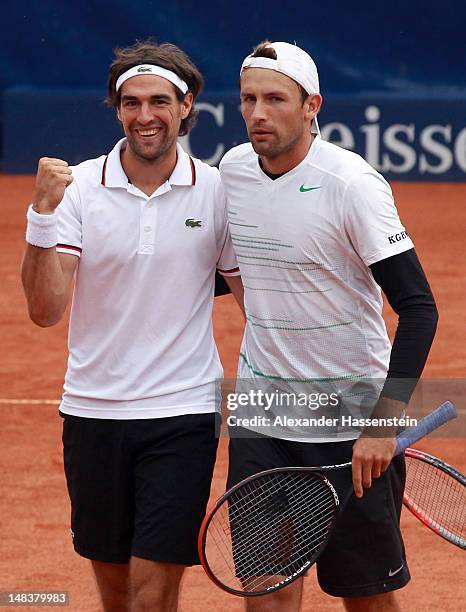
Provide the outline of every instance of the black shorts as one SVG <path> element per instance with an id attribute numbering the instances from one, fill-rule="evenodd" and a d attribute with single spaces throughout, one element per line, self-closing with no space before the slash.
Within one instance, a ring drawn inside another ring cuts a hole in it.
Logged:
<path id="1" fill-rule="evenodd" d="M 404 586 L 410 579 L 399 523 L 405 479 L 404 455 L 394 457 L 386 472 L 373 481 L 372 488 L 364 490 L 364 497 L 359 499 L 352 495 L 341 516 L 324 551 L 316 563 L 318 580 L 323 591 L 336 597 L 364 597 L 395 590 Z M 229 470 L 227 486 L 229 488 L 241 480 L 260 471 L 277 467 L 331 465 L 351 461 L 353 441 L 318 443 L 295 442 L 264 436 L 231 438 L 229 448 Z M 349 468 L 347 479 L 351 480 L 351 472 Z M 239 428 L 235 427 L 235 437 Z"/>
<path id="2" fill-rule="evenodd" d="M 218 442 L 215 433 L 215 413 L 152 419 L 116 420 L 85 418 L 64 415 L 63 441 L 65 470 L 71 503 L 71 529 L 75 551 L 89 559 L 106 562 L 127 563 L 132 555 L 150 560 L 188 565 L 199 564 L 197 549 L 197 537 L 208 501 Z"/>

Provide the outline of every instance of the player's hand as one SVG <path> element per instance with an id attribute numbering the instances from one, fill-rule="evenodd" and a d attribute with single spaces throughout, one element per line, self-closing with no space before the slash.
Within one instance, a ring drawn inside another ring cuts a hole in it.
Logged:
<path id="1" fill-rule="evenodd" d="M 362 437 L 357 440 L 353 446 L 352 471 L 353 486 L 356 497 L 362 498 L 364 488 L 370 488 L 372 484 L 372 480 L 379 477 L 387 469 L 394 454 L 396 446 L 396 437 L 390 437 L 382 438 L 380 437 Z"/>
<path id="2" fill-rule="evenodd" d="M 66 187 L 73 181 L 71 170 L 67 162 L 59 159 L 43 157 L 39 161 L 36 178 L 33 205 L 33 209 L 37 212 L 43 214 L 52 214 L 63 198 Z"/>

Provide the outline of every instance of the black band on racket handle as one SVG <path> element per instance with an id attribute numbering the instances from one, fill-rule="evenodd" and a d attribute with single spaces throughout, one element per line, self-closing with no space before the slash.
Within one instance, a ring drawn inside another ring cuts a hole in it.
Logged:
<path id="1" fill-rule="evenodd" d="M 450 401 L 446 401 L 434 411 L 420 420 L 416 426 L 410 427 L 401 432 L 397 437 L 397 443 L 394 455 L 400 454 L 410 446 L 439 427 L 452 419 L 456 418 L 457 414 L 455 407 Z"/>

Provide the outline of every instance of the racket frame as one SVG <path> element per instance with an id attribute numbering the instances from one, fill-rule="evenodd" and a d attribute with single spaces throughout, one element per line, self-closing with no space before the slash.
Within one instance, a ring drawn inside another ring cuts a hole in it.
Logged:
<path id="1" fill-rule="evenodd" d="M 329 530 L 331 531 L 339 514 L 341 506 L 341 501 L 335 488 L 331 482 L 321 471 L 345 468 L 351 467 L 351 461 L 347 463 L 314 467 L 283 467 L 268 469 L 254 474 L 240 481 L 219 498 L 215 504 L 207 513 L 202 522 L 198 539 L 198 551 L 202 565 L 208 577 L 221 589 L 231 594 L 243 597 L 261 596 L 282 589 L 295 580 L 306 573 L 320 555 L 328 541 L 328 539 L 315 551 L 314 555 L 303 564 L 301 568 L 272 586 L 260 591 L 242 591 L 226 585 L 216 577 L 209 564 L 205 551 L 208 528 L 216 513 L 222 508 L 224 504 L 238 489 L 262 477 L 282 473 L 288 474 L 296 471 L 301 474 L 309 472 L 322 481 L 330 491 L 333 496 L 334 506 L 334 513 Z"/>
<path id="2" fill-rule="evenodd" d="M 435 533 L 451 543 L 466 551 L 466 540 L 447 529 L 431 518 L 426 511 L 423 510 L 405 490 L 403 497 L 403 503 L 408 510 L 418 519 Z M 414 448 L 407 448 L 404 454 L 408 457 L 419 460 L 438 469 L 454 479 L 463 486 L 466 486 L 466 477 L 450 465 L 442 460 L 434 456 Z"/>

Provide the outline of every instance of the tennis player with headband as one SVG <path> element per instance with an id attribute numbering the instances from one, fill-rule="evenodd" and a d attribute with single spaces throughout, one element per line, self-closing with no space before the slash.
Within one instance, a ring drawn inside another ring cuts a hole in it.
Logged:
<path id="1" fill-rule="evenodd" d="M 145 41 L 117 51 L 109 70 L 108 102 L 116 111 L 125 135 L 108 154 L 70 168 L 65 160 L 44 157 L 39 163 L 33 202 L 28 211 L 27 246 L 23 264 L 23 282 L 32 321 L 44 327 L 56 324 L 66 311 L 72 280 L 76 276 L 69 329 L 69 359 L 60 411 L 64 419 L 64 461 L 71 506 L 71 531 L 76 552 L 91 560 L 105 611 L 121 610 L 175 612 L 183 568 L 199 562 L 195 542 L 209 495 L 217 445 L 215 433 L 216 381 L 223 373 L 213 338 L 211 318 L 215 271 L 219 270 L 241 302 L 241 283 L 229 235 L 225 199 L 218 171 L 187 155 L 176 139 L 190 130 L 196 119 L 194 103 L 203 83 L 201 74 L 183 51 L 173 45 Z"/>
<path id="2" fill-rule="evenodd" d="M 231 233 L 244 284 L 244 301 L 247 319 L 237 377 L 270 386 L 295 384 L 312 388 L 313 381 L 326 381 L 330 388 L 339 381 L 386 380 L 371 416 L 400 417 L 423 369 L 436 330 L 437 312 L 433 296 L 411 241 L 398 216 L 389 185 L 382 176 L 357 155 L 322 140 L 317 119 L 322 102 L 316 65 L 310 56 L 296 45 L 265 42 L 243 61 L 240 79 L 241 111 L 251 142 L 231 149 L 221 161 L 220 172 L 226 191 L 231 222 Z M 338 427 L 333 431 L 307 428 L 304 435 L 272 428 L 260 430 L 231 428 L 228 487 L 261 470 L 283 466 L 330 465 L 352 460 L 354 494 L 317 565 L 318 580 L 325 593 L 342 598 L 347 611 L 399 611 L 393 591 L 404 586 L 410 579 L 399 524 L 404 483 L 404 457 L 393 457 L 396 430 L 387 427 L 357 438 L 361 431 Z M 297 611 L 301 605 L 302 579 L 286 588 L 263 598 L 247 598 L 248 611 Z M 381 288 L 399 318 L 392 348 L 382 316 Z"/>

